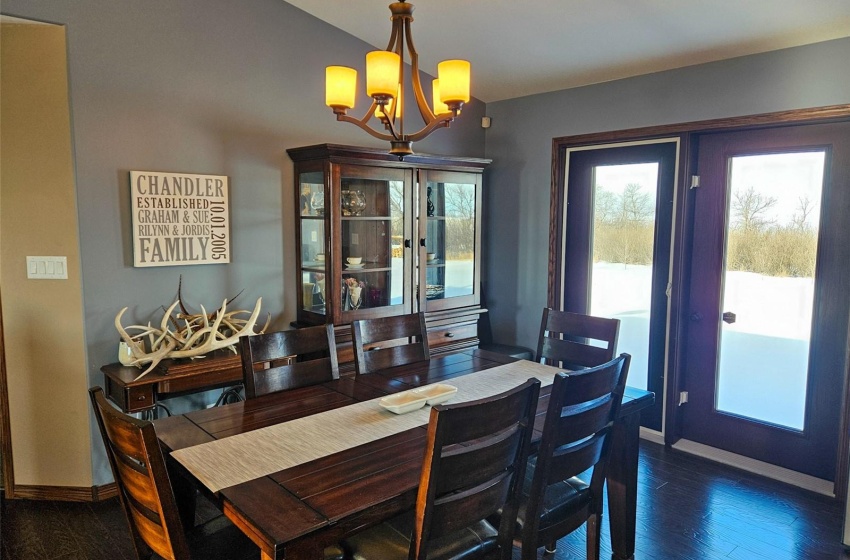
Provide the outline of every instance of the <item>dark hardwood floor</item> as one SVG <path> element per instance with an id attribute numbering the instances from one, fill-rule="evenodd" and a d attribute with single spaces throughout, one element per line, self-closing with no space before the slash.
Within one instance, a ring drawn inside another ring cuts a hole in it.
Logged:
<path id="1" fill-rule="evenodd" d="M 843 514 L 841 504 L 831 499 L 642 441 L 640 463 L 636 560 L 762 560 L 849 560 L 850 556 L 840 543 Z M 28 559 L 133 559 L 134 555 L 127 525 L 117 499 L 94 504 L 13 500 L 2 503 L 2 554 L 7 560 Z M 581 530 L 560 541 L 555 560 L 584 559 L 584 531 Z M 603 558 L 610 558 L 608 529 L 605 521 L 602 536 Z M 198 518 L 210 516 L 210 509 L 201 507 Z"/>

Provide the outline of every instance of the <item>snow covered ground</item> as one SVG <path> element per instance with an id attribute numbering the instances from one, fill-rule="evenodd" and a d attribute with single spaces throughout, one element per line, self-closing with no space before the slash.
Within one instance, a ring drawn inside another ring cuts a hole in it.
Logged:
<path id="1" fill-rule="evenodd" d="M 721 355 L 718 379 L 717 408 L 723 411 L 798 429 L 803 428 L 809 344 L 812 316 L 813 282 L 811 278 L 779 278 L 744 272 L 729 272 L 726 278 L 724 310 L 736 313 L 737 319 L 733 325 L 721 323 Z M 629 376 L 629 386 L 646 388 L 651 276 L 651 267 L 610 263 L 595 263 L 593 269 L 591 314 L 619 318 L 621 322 L 618 352 L 627 352 L 633 355 Z"/>

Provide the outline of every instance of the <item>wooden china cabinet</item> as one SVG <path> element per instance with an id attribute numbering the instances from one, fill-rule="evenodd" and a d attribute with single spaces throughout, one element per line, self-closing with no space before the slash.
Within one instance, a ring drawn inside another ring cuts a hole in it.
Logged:
<path id="1" fill-rule="evenodd" d="M 353 320 L 425 311 L 428 328 L 429 343 L 434 354 L 476 346 L 478 342 L 477 320 L 480 314 L 481 226 L 482 174 L 491 160 L 421 155 L 406 156 L 403 161 L 381 150 L 325 144 L 287 150 L 295 165 L 298 309 L 295 327 L 329 323 L 335 324 L 340 363 L 344 370 L 353 366 L 349 325 Z"/>

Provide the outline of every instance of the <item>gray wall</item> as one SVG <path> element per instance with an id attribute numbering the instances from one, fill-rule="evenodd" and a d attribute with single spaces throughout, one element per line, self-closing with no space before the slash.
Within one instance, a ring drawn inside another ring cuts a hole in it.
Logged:
<path id="1" fill-rule="evenodd" d="M 183 296 L 191 305 L 213 306 L 245 289 L 234 308 L 252 308 L 257 297 L 263 297 L 263 311 L 272 313 L 275 328 L 284 328 L 295 316 L 293 193 L 292 167 L 286 148 L 326 142 L 379 147 L 385 146 L 350 124 L 337 123 L 330 109 L 324 106 L 324 67 L 331 64 L 353 65 L 362 72 L 365 53 L 374 48 L 279 0 L 145 0 L 3 0 L 3 14 L 66 25 L 79 220 L 89 385 L 102 385 L 101 365 L 115 361 L 118 338 L 112 322 L 118 310 L 129 305 L 124 324 L 160 320 L 161 308 L 175 300 L 179 275 L 183 275 Z M 130 233 L 129 170 L 148 170 L 229 175 L 231 194 L 232 264 L 133 269 Z M 479 125 L 484 105 L 474 100 L 451 130 L 441 130 L 414 146 L 416 152 L 483 157 L 484 134 Z M 92 423 L 94 484 L 103 484 L 111 479 L 96 429 Z M 215 395 L 207 394 L 176 405 L 176 411 L 208 403 Z M 359 117 L 368 105 L 361 97 L 353 114 Z"/>
<path id="2" fill-rule="evenodd" d="M 848 38 L 567 90 L 487 104 L 487 114 L 492 117 L 492 126 L 486 133 L 486 157 L 494 159 L 487 176 L 485 245 L 487 294 L 495 340 L 535 348 L 541 313 L 546 301 L 552 141 L 555 137 L 813 107 L 850 103 L 850 72 L 846 72 L 850 54 L 850 38 Z"/>

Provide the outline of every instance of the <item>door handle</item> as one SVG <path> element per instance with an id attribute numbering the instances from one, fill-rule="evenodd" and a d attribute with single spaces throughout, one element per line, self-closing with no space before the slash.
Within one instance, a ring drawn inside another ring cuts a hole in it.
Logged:
<path id="1" fill-rule="evenodd" d="M 724 312 L 722 315 L 722 320 L 728 324 L 732 324 L 736 322 L 736 314 L 732 312 Z"/>
<path id="2" fill-rule="evenodd" d="M 426 240 L 425 238 L 421 238 L 419 242 L 420 246 L 422 247 L 426 247 Z"/>
<path id="3" fill-rule="evenodd" d="M 405 248 L 409 248 L 408 249 L 412 247 L 411 241 L 410 239 L 406 239 L 405 238 L 404 243 Z"/>

